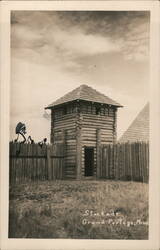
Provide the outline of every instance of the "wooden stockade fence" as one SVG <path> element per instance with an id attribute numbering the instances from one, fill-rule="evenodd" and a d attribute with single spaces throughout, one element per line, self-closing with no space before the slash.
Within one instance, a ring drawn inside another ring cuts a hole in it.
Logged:
<path id="1" fill-rule="evenodd" d="M 134 181 L 148 182 L 149 174 L 149 143 L 141 142 L 137 142 L 135 143 L 127 143 L 119 144 L 121 143 L 110 145 L 112 144 L 101 146 L 100 149 L 100 170 L 99 177 L 102 178 L 110 179 Z"/>
<path id="2" fill-rule="evenodd" d="M 10 183 L 21 183 L 21 182 L 49 180 L 64 179 L 65 177 L 65 144 L 58 144 L 44 145 L 41 147 L 37 144 L 22 144 L 18 143 L 10 142 L 10 166 L 9 171 Z M 134 143 L 122 143 L 103 145 L 98 145 L 97 151 L 97 177 L 107 179 L 135 181 L 148 182 L 149 174 L 149 143 L 139 142 Z"/>
<path id="3" fill-rule="evenodd" d="M 18 143 L 10 142 L 10 166 L 9 171 L 10 183 L 19 183 L 27 181 L 39 181 L 46 180 L 63 179 L 64 173 L 64 145 L 62 144 L 43 145 L 42 147 L 37 144 L 22 144 Z"/>

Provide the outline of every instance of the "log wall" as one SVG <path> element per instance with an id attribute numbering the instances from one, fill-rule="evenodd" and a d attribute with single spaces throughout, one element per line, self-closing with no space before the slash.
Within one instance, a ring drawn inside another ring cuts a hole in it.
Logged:
<path id="1" fill-rule="evenodd" d="M 87 147 L 94 147 L 94 176 L 97 176 L 97 131 L 100 130 L 101 134 L 100 142 L 102 145 L 111 144 L 116 141 L 116 113 L 112 112 L 112 114 L 110 111 L 110 116 L 106 115 L 105 116 L 100 115 L 86 114 L 83 113 L 81 118 L 82 136 L 82 171 L 81 173 L 83 178 L 85 169 L 84 148 Z"/>
<path id="2" fill-rule="evenodd" d="M 65 161 L 65 169 L 64 174 L 66 178 L 76 178 L 76 117 L 77 117 L 75 113 L 71 114 L 67 114 L 61 117 L 57 117 L 56 119 L 53 118 L 53 114 L 52 116 L 51 129 L 51 143 L 62 143 L 63 141 L 63 131 L 65 131 L 65 156 L 66 154 Z"/>
<path id="3" fill-rule="evenodd" d="M 67 114 L 54 115 L 54 111 L 52 109 L 51 130 L 51 143 L 64 143 L 63 138 L 63 132 L 65 129 L 65 143 L 66 147 L 65 170 L 65 176 L 68 178 L 80 178 L 84 176 L 85 168 L 85 160 L 84 153 L 85 147 L 94 147 L 94 174 L 96 177 L 97 169 L 97 130 L 101 129 L 101 144 L 105 145 L 107 144 L 111 144 L 116 141 L 116 109 L 111 108 L 107 108 L 101 107 L 101 112 L 98 114 L 96 114 L 96 106 L 92 105 L 90 109 L 83 103 L 77 103 L 77 112 L 73 113 Z M 62 112 L 62 108 L 60 111 Z"/>

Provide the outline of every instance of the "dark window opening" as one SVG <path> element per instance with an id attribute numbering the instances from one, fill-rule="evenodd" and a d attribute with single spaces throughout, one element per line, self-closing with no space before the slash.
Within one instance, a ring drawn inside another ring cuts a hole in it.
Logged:
<path id="1" fill-rule="evenodd" d="M 67 109 L 66 105 L 63 109 L 63 114 L 66 115 L 67 113 Z"/>
<path id="2" fill-rule="evenodd" d="M 101 108 L 100 107 L 96 107 L 96 115 L 99 115 L 101 111 Z"/>
<path id="3" fill-rule="evenodd" d="M 94 174 L 94 148 L 89 147 L 85 147 L 85 160 L 84 158 L 85 162 L 85 176 L 93 176 Z"/>
<path id="4" fill-rule="evenodd" d="M 106 106 L 105 108 L 105 115 L 108 116 L 109 114 L 109 110 Z"/>
<path id="5" fill-rule="evenodd" d="M 101 108 L 101 115 L 105 115 L 105 109 L 103 105 Z"/>
<path id="6" fill-rule="evenodd" d="M 92 105 L 92 109 L 91 113 L 94 114 L 96 114 L 96 107 Z"/>
<path id="7" fill-rule="evenodd" d="M 88 105 L 87 108 L 87 113 L 90 114 L 92 113 L 92 109 L 91 105 Z"/>

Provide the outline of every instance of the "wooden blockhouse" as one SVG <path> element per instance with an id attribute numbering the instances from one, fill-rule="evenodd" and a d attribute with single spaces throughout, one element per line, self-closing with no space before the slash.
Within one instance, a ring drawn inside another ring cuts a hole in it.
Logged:
<path id="1" fill-rule="evenodd" d="M 51 110 L 51 143 L 57 144 L 58 143 L 64 143 L 65 147 L 65 178 L 79 179 L 91 176 L 99 178 L 99 161 L 100 153 L 98 149 L 101 144 L 107 144 L 116 142 L 117 110 L 121 105 L 103 94 L 100 93 L 94 89 L 86 85 L 82 85 L 62 97 L 45 108 Z"/>

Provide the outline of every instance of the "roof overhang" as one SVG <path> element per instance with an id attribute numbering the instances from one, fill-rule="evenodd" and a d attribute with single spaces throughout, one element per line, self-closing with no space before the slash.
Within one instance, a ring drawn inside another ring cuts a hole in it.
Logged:
<path id="1" fill-rule="evenodd" d="M 80 101 L 89 102 L 93 104 L 93 103 L 103 105 L 107 105 L 111 107 L 112 106 L 118 108 L 120 108 L 125 107 L 120 104 L 115 105 L 113 104 L 106 103 L 102 103 L 94 101 L 84 100 L 80 99 L 76 99 L 68 102 L 66 102 L 59 104 L 55 105 L 51 104 L 44 108 L 45 110 L 48 109 L 54 109 L 52 108 L 63 106 L 67 104 L 72 103 L 76 101 L 79 102 Z"/>

